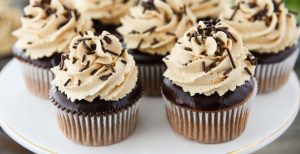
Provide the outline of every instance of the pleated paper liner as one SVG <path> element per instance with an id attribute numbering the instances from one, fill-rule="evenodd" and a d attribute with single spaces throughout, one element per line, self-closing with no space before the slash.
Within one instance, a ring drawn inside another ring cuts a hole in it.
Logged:
<path id="1" fill-rule="evenodd" d="M 79 144 L 90 146 L 102 146 L 114 144 L 120 142 L 125 139 L 133 133 L 135 129 L 137 124 L 139 103 L 138 102 L 126 108 L 121 110 L 114 113 L 94 114 L 82 114 L 71 112 L 56 105 L 56 114 L 58 125 L 60 129 L 67 138 Z M 55 104 L 55 102 L 51 101 Z"/>
<path id="2" fill-rule="evenodd" d="M 161 88 L 162 81 L 163 77 L 163 73 L 165 72 L 166 68 L 164 64 L 163 63 L 161 64 L 138 64 L 139 74 L 139 78 L 144 88 L 144 95 L 149 96 L 161 96 L 160 88 Z"/>
<path id="3" fill-rule="evenodd" d="M 20 62 L 26 85 L 30 92 L 37 96 L 42 98 L 47 99 L 49 98 L 49 93 L 51 85 L 51 83 L 54 78 L 54 76 L 50 69 L 44 68 L 29 64 L 29 63 L 18 60 Z"/>
<path id="4" fill-rule="evenodd" d="M 212 144 L 222 143 L 230 141 L 240 136 L 244 131 L 247 125 L 251 107 L 251 102 L 255 97 L 257 92 L 257 88 L 255 85 L 255 89 L 252 94 L 248 99 L 243 102 L 239 105 L 231 108 L 208 112 L 204 111 L 199 111 L 181 107 L 171 102 L 164 97 L 166 103 L 166 107 L 167 117 L 170 125 L 174 131 L 183 136 L 187 138 L 201 143 Z"/>
<path id="5" fill-rule="evenodd" d="M 298 49 L 291 54 L 291 55 L 281 62 L 272 64 L 261 64 L 257 65 L 255 73 L 255 76 L 258 82 L 258 93 L 260 94 L 264 94 L 269 93 L 275 91 L 279 89 L 286 84 L 294 67 L 299 53 L 299 49 L 297 48 Z"/>

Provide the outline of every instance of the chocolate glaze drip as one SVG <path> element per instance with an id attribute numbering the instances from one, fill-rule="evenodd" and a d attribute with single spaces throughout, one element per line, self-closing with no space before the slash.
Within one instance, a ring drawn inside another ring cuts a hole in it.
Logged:
<path id="1" fill-rule="evenodd" d="M 164 64 L 162 60 L 164 57 L 165 56 L 156 55 L 152 55 L 144 53 L 136 49 L 132 49 L 128 51 L 131 55 L 133 55 L 135 61 L 139 64 L 156 64 L 154 63 Z"/>
<path id="2" fill-rule="evenodd" d="M 177 105 L 195 110 L 206 111 L 213 111 L 230 108 L 240 104 L 244 102 L 253 92 L 255 83 L 253 78 L 242 86 L 235 89 L 237 90 L 234 91 L 228 91 L 225 95 L 221 96 L 220 96 L 216 93 L 210 96 L 206 96 L 202 94 L 196 94 L 195 96 L 191 96 L 190 93 L 184 92 L 181 87 L 174 85 L 170 79 L 164 78 L 162 85 L 162 91 L 165 97 L 171 102 Z"/>
<path id="3" fill-rule="evenodd" d="M 285 59 L 291 55 L 291 54 L 295 52 L 298 47 L 298 45 L 295 45 L 291 47 L 288 47 L 282 51 L 279 51 L 281 52 L 275 54 L 271 53 L 262 54 L 255 52 L 250 52 L 256 57 L 258 64 L 271 64 L 283 61 Z"/>
<path id="4" fill-rule="evenodd" d="M 94 100 L 91 102 L 84 100 L 79 101 L 77 100 L 74 102 L 68 99 L 66 95 L 58 90 L 57 87 L 52 86 L 51 93 L 51 98 L 53 103 L 58 107 L 68 111 L 69 112 L 73 112 L 83 114 L 91 114 L 95 115 L 97 114 L 112 113 L 126 108 L 136 103 L 142 96 L 142 88 L 140 83 L 138 82 L 132 92 L 130 93 L 125 97 L 118 101 L 105 101 L 98 97 Z"/>
<path id="5" fill-rule="evenodd" d="M 60 65 L 59 64 L 61 60 L 61 53 L 56 53 L 50 57 L 47 57 L 34 60 L 27 56 L 23 50 L 24 49 L 20 49 L 15 47 L 13 49 L 13 56 L 18 59 L 24 62 L 26 62 L 33 65 L 44 68 L 49 69 L 58 65 Z"/>

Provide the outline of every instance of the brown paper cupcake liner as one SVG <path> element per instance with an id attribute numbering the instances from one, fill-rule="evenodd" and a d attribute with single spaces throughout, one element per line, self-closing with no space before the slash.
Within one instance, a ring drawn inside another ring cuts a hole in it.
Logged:
<path id="1" fill-rule="evenodd" d="M 147 96 L 161 96 L 161 94 L 160 90 L 163 77 L 163 73 L 165 72 L 166 68 L 164 64 L 163 63 L 161 64 L 138 64 L 139 73 L 139 77 L 144 89 L 144 94 Z"/>
<path id="2" fill-rule="evenodd" d="M 20 61 L 22 70 L 26 84 L 26 85 L 30 92 L 37 96 L 42 98 L 47 99 L 49 98 L 49 93 L 51 85 L 51 83 L 54 78 L 54 76 L 52 72 L 48 69 L 44 68 L 29 64 L 29 63 L 18 60 Z"/>
<path id="3" fill-rule="evenodd" d="M 199 111 L 181 107 L 171 102 L 165 98 L 166 102 L 166 107 L 167 117 L 170 125 L 174 131 L 183 136 L 187 138 L 201 143 L 212 144 L 222 143 L 230 141 L 240 136 L 244 131 L 247 125 L 249 115 L 252 101 L 256 95 L 257 91 L 256 86 L 255 89 L 251 96 L 244 102 L 240 105 L 232 108 L 219 110 L 220 111 Z"/>
<path id="4" fill-rule="evenodd" d="M 255 76 L 258 82 L 258 93 L 260 94 L 264 94 L 272 92 L 277 90 L 284 86 L 288 80 L 291 73 L 292 72 L 296 62 L 298 56 L 299 50 L 298 48 L 297 50 L 293 52 L 290 56 L 281 62 L 272 64 L 261 64 L 257 65 L 255 72 Z"/>
<path id="5" fill-rule="evenodd" d="M 56 115 L 58 124 L 60 129 L 66 137 L 75 142 L 79 144 L 90 146 L 102 146 L 114 144 L 119 142 L 125 139 L 133 133 L 135 129 L 137 124 L 138 114 L 138 109 L 139 103 L 135 103 L 135 104 L 123 110 L 112 113 L 92 115 L 93 114 L 81 114 L 69 112 L 61 108 L 57 107 L 57 113 Z"/>

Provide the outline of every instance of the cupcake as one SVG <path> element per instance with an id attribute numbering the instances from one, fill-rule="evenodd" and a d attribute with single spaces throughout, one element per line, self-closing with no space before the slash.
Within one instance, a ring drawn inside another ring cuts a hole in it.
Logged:
<path id="1" fill-rule="evenodd" d="M 104 31 L 100 36 L 96 36 L 91 32 L 76 36 L 72 41 L 69 48 L 70 53 L 63 55 L 64 59 L 59 66 L 54 67 L 52 70 L 55 75 L 51 92 L 51 99 L 56 108 L 58 124 L 60 129 L 66 137 L 75 142 L 80 144 L 92 146 L 101 146 L 108 145 L 120 142 L 132 134 L 137 124 L 139 100 L 142 95 L 142 91 L 141 86 L 138 81 L 138 71 L 133 58 L 122 46 L 118 38 L 108 32 Z"/>
<path id="2" fill-rule="evenodd" d="M 220 13 L 225 7 L 231 3 L 231 0 L 185 0 L 186 5 L 190 8 L 193 13 L 194 13 L 198 20 L 204 20 L 213 19 L 217 19 Z"/>
<path id="3" fill-rule="evenodd" d="M 101 34 L 103 30 L 105 30 L 109 32 L 118 36 L 119 38 L 119 35 L 116 30 L 117 28 L 120 24 L 120 18 L 128 14 L 130 8 L 136 4 L 138 0 L 74 0 L 75 5 L 77 9 L 90 18 L 93 19 L 93 23 L 94 29 L 95 29 L 97 34 Z"/>
<path id="4" fill-rule="evenodd" d="M 31 0 L 29 5 L 24 9 L 25 15 L 21 18 L 22 26 L 21 28 L 14 32 L 14 34 L 18 39 L 14 48 L 14 56 L 20 61 L 27 86 L 32 93 L 43 98 L 49 98 L 50 83 L 53 78 L 53 75 L 49 69 L 59 64 L 61 60 L 61 54 L 67 52 L 70 41 L 81 31 L 85 31 L 92 27 L 92 22 L 88 20 L 76 10 L 72 9 L 65 5 L 63 0 L 50 0 L 46 1 L 42 0 Z"/>
<path id="5" fill-rule="evenodd" d="M 11 33 L 15 30 L 20 26 L 19 20 L 20 14 L 18 10 L 14 8 L 9 5 L 8 1 L 4 0 L 0 1 L 0 59 L 2 60 L 8 57 L 11 57 L 11 53 L 13 44 L 15 43 L 16 39 L 17 38 L 13 37 Z"/>
<path id="6" fill-rule="evenodd" d="M 166 2 L 159 0 L 143 0 L 135 7 L 130 10 L 130 15 L 127 16 L 121 19 L 122 26 L 118 30 L 124 38 L 124 42 L 129 51 L 134 57 L 137 63 L 139 70 L 139 77 L 144 85 L 145 94 L 149 96 L 160 96 L 160 88 L 162 79 L 162 75 L 165 70 L 165 66 L 162 60 L 170 51 L 175 44 L 178 38 L 182 36 L 186 31 L 196 23 L 196 19 L 189 9 L 185 6 L 181 0 L 175 0 L 177 1 L 170 0 Z"/>
<path id="7" fill-rule="evenodd" d="M 222 22 L 209 20 L 211 21 L 200 21 L 197 27 L 192 28 L 185 33 L 184 37 L 180 39 L 172 50 L 170 55 L 163 59 L 167 66 L 162 85 L 162 95 L 166 102 L 166 110 L 169 123 L 174 130 L 181 135 L 187 138 L 198 142 L 211 144 L 227 142 L 236 138 L 242 134 L 246 127 L 250 111 L 251 102 L 256 95 L 257 87 L 255 78 L 253 77 L 255 66 L 251 63 L 254 59 L 248 50 L 244 46 L 242 40 L 236 31 Z"/>
<path id="8" fill-rule="evenodd" d="M 260 94 L 269 93 L 279 89 L 286 83 L 295 64 L 299 51 L 297 43 L 299 36 L 299 30 L 295 16 L 287 10 L 283 2 L 284 1 L 272 0 L 244 0 L 242 1 L 238 1 L 235 5 L 230 8 L 228 8 L 221 14 L 220 18 L 225 22 L 237 30 L 237 31 L 241 36 L 245 45 L 256 58 L 258 63 L 255 75 L 258 81 L 258 90 Z"/>

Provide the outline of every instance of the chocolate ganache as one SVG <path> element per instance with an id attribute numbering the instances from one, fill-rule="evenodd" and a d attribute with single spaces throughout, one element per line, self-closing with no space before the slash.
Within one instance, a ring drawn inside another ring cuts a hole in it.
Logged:
<path id="1" fill-rule="evenodd" d="M 214 111 L 233 107 L 242 103 L 246 101 L 248 98 L 254 91 L 254 87 L 255 83 L 253 78 L 240 87 L 239 87 L 234 91 L 229 91 L 222 96 L 220 96 L 216 93 L 210 96 L 206 96 L 202 94 L 197 94 L 193 96 L 191 96 L 188 92 L 184 92 L 181 87 L 174 85 L 170 79 L 164 78 L 162 85 L 162 91 L 167 100 L 168 100 L 177 105 L 180 106 L 196 110 L 205 111 Z"/>

